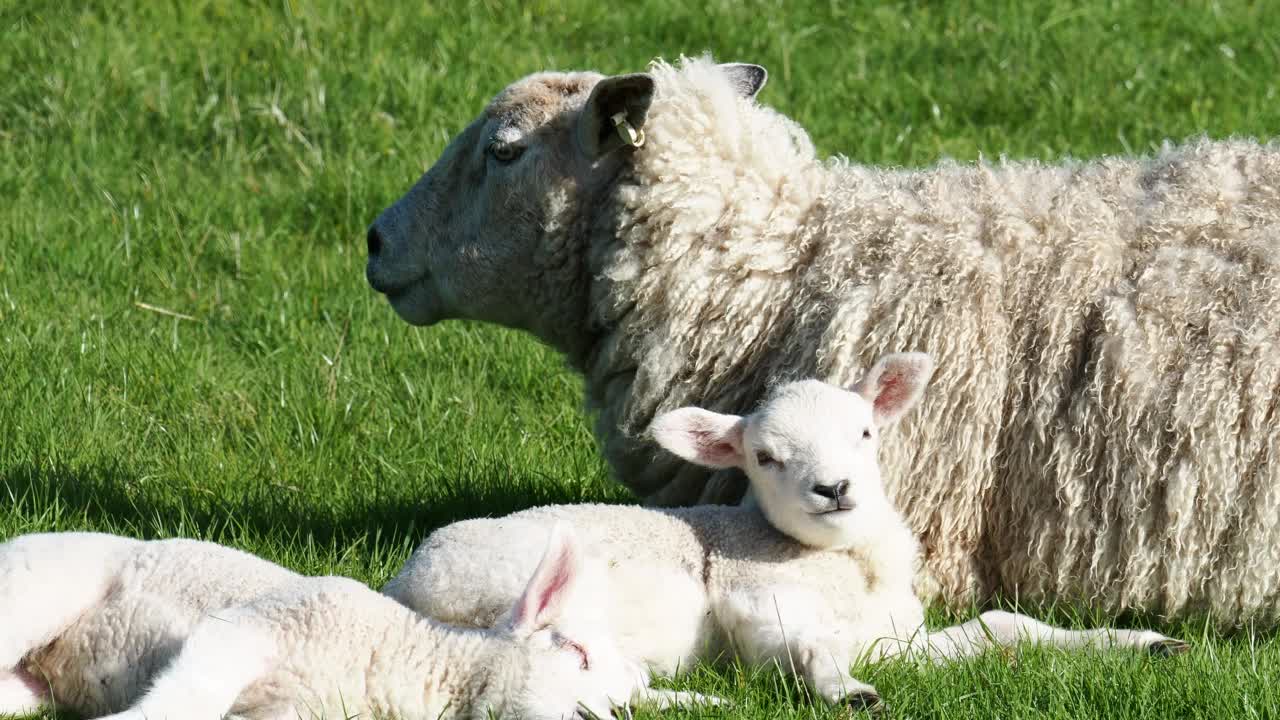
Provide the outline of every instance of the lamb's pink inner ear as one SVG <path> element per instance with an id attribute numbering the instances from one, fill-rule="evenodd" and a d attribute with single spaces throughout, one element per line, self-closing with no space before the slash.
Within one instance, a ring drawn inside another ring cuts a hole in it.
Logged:
<path id="1" fill-rule="evenodd" d="M 904 373 L 902 368 L 887 368 L 880 376 L 878 380 L 878 392 L 873 403 L 875 420 L 877 424 L 895 419 L 907 409 L 912 401 L 915 387 L 907 373 Z"/>
<path id="2" fill-rule="evenodd" d="M 560 593 L 568 586 L 570 579 L 570 574 L 566 566 L 558 566 L 553 570 L 553 574 L 548 577 L 544 586 L 540 588 L 535 599 L 537 604 L 532 616 L 536 619 L 544 616 Z"/>
<path id="3" fill-rule="evenodd" d="M 852 389 L 873 404 L 873 420 L 877 426 L 892 424 L 916 404 L 933 372 L 933 362 L 926 353 L 896 353 L 883 357 Z"/>
<path id="4" fill-rule="evenodd" d="M 703 464 L 723 466 L 733 466 L 741 464 L 741 454 L 742 431 L 740 426 L 731 427 L 729 434 L 705 431 L 693 433 L 699 459 Z"/>
<path id="5" fill-rule="evenodd" d="M 553 528 L 546 552 L 513 610 L 510 624 L 514 633 L 521 635 L 531 634 L 555 622 L 561 614 L 564 601 L 576 577 L 578 560 L 576 543 L 560 525 Z"/>
<path id="6" fill-rule="evenodd" d="M 669 451 L 689 461 L 711 467 L 730 467 L 741 466 L 744 462 L 742 447 L 745 422 L 740 416 L 723 414 L 692 407 L 672 411 L 658 417 L 651 426 L 651 432 L 659 444 Z"/>

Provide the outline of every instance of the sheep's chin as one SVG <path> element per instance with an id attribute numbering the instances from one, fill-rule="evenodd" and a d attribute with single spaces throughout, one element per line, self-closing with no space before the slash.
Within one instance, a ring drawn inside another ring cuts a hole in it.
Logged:
<path id="1" fill-rule="evenodd" d="M 439 299 L 429 280 L 424 278 L 405 288 L 391 292 L 387 296 L 388 301 L 399 317 L 407 323 L 417 326 L 429 326 L 447 318 L 440 305 Z"/>

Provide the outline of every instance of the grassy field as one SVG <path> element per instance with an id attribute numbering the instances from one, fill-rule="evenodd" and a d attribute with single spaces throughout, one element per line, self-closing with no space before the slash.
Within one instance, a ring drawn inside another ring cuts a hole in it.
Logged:
<path id="1" fill-rule="evenodd" d="M 378 586 L 427 531 L 447 521 L 552 501 L 631 500 L 606 474 L 581 411 L 579 382 L 552 353 L 526 337 L 491 327 L 455 323 L 411 330 L 363 282 L 363 233 L 368 222 L 415 179 L 492 94 L 521 74 L 544 68 L 642 69 L 650 58 L 711 50 L 721 59 L 762 62 L 772 73 L 761 99 L 805 123 L 820 149 L 872 163 L 922 165 L 941 157 L 1085 155 L 1148 151 L 1167 137 L 1280 134 L 1280 3 L 1226 1 L 1178 8 L 1127 2 L 860 5 L 812 2 L 466 2 L 387 5 L 303 0 L 73 3 L 0 1 L 0 358 L 0 538 L 33 531 L 91 528 L 151 537 L 196 536 L 237 545 L 308 573 L 344 573 Z M 1194 653 L 1171 660 L 1026 651 L 1014 663 L 999 654 L 940 670 L 894 665 L 863 670 L 901 718 L 1280 718 L 1280 638 L 1247 630 L 1223 637 L 1192 622 L 1164 628 L 1196 643 Z M 732 718 L 838 717 L 845 711 L 814 706 L 784 675 L 731 669 L 699 671 L 677 684 L 735 698 Z M 1046 617 L 1072 623 L 1111 621 L 1076 609 L 1050 609 Z"/>

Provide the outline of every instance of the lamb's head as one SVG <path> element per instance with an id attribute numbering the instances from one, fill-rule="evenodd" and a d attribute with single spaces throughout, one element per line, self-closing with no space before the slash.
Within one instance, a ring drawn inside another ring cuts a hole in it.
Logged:
<path id="1" fill-rule="evenodd" d="M 494 630 L 510 641 L 501 657 L 495 657 L 485 689 L 471 707 L 477 720 L 496 714 L 502 717 L 542 720 L 611 716 L 611 708 L 626 703 L 634 690 L 648 683 L 647 673 L 639 666 L 626 660 L 616 646 L 609 627 L 598 620 L 597 597 L 581 588 L 584 583 L 582 552 L 571 530 L 561 524 L 553 526 L 545 553 L 520 598 Z"/>
<path id="2" fill-rule="evenodd" d="M 928 354 L 906 353 L 883 356 L 849 391 L 812 379 L 777 386 L 756 411 L 744 417 L 711 412 L 700 408 L 684 408 L 660 415 L 650 428 L 658 444 L 687 460 L 711 467 L 740 467 L 747 473 L 752 494 L 771 523 L 781 531 L 806 544 L 824 548 L 846 547 L 868 537 L 887 522 L 900 522 L 883 490 L 877 457 L 880 431 L 900 418 L 919 399 L 934 368 Z"/>
<path id="3" fill-rule="evenodd" d="M 645 73 L 606 77 L 595 73 L 539 73 L 521 79 L 503 90 L 447 147 L 440 158 L 402 198 L 384 211 L 369 228 L 367 278 L 373 288 L 385 294 L 398 314 L 409 323 L 425 326 L 447 318 L 478 319 L 530 331 L 564 351 L 575 352 L 586 339 L 585 315 L 589 290 L 584 251 L 585 234 L 596 230 L 582 208 L 595 208 L 636 150 L 655 91 L 655 76 Z M 720 83 L 750 98 L 765 84 L 765 69 L 752 65 L 721 65 Z"/>

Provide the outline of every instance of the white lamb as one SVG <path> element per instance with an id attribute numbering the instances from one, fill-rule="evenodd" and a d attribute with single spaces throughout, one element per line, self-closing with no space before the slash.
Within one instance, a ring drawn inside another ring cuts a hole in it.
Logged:
<path id="1" fill-rule="evenodd" d="M 0 546 L 0 713 L 33 713 L 50 702 L 93 718 L 116 711 L 110 720 L 215 720 L 227 716 L 267 720 L 388 716 L 403 720 L 506 717 L 560 719 L 588 711 L 607 717 L 611 695 L 626 698 L 636 677 L 622 675 L 611 642 L 561 634 L 568 595 L 579 581 L 580 552 L 571 535 L 553 530 L 513 599 L 509 622 L 496 630 L 454 629 L 420 616 L 355 581 L 339 577 L 308 578 L 239 550 L 192 540 L 143 541 L 94 533 L 35 534 L 19 537 Z"/>
<path id="2" fill-rule="evenodd" d="M 556 522 L 572 523 L 591 555 L 609 567 L 608 609 L 621 652 L 666 675 L 731 650 L 750 663 L 777 662 L 796 671 L 824 700 L 872 707 L 880 702 L 876 689 L 849 676 L 851 657 L 883 658 L 911 650 L 939 660 L 958 658 L 1025 639 L 1060 647 L 1122 646 L 1164 653 L 1183 651 L 1187 645 L 1149 630 L 1061 630 L 1011 612 L 986 612 L 977 620 L 936 632 L 923 630 L 924 608 L 911 588 L 919 555 L 917 540 L 885 495 L 876 458 L 879 433 L 916 403 L 933 368 L 924 354 L 899 354 L 883 357 L 849 392 L 812 379 L 782 385 L 752 414 L 742 418 L 689 407 L 662 415 L 652 427 L 655 441 L 681 457 L 709 467 L 739 467 L 746 471 L 758 507 L 709 506 L 675 509 L 596 505 L 547 506 L 501 518 L 468 520 L 438 530 L 426 540 L 384 592 L 419 612 L 449 622 L 484 626 L 497 620 L 519 591 L 520 581 L 537 560 L 534 550 Z"/>

